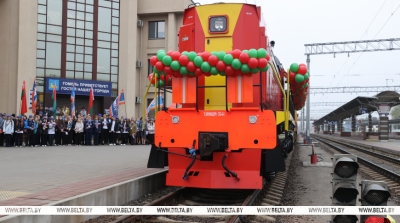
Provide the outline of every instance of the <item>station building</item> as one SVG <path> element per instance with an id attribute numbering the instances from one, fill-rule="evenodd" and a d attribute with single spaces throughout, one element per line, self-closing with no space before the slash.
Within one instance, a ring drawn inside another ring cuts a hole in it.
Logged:
<path id="1" fill-rule="evenodd" d="M 96 113 L 104 113 L 104 109 L 108 109 L 120 92 L 124 90 L 126 104 L 124 109 L 119 115 L 140 117 L 144 105 L 143 99 L 148 83 L 147 75 L 152 71 L 149 59 L 161 49 L 170 50 L 177 50 L 178 32 L 183 19 L 183 12 L 192 2 L 188 0 L 0 0 L 0 7 L 0 112 L 19 114 L 22 84 L 25 79 L 27 92 L 32 89 L 35 77 L 37 82 L 38 104 L 37 108 L 52 107 L 52 89 L 56 85 L 57 93 L 57 106 L 63 106 L 70 107 L 71 86 L 76 85 L 75 107 L 78 112 L 84 106 L 87 110 L 90 86 L 93 86 L 95 95 L 94 106 Z M 149 102 L 154 98 L 154 94 L 150 94 L 145 100 Z M 28 96 L 27 101 L 30 108 Z"/>

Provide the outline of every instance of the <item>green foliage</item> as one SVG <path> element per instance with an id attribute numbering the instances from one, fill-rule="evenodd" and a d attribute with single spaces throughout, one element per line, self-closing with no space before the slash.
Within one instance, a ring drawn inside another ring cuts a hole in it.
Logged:
<path id="1" fill-rule="evenodd" d="M 390 114 L 392 117 L 392 119 L 400 119 L 400 105 L 398 106 L 396 106 L 391 109 Z"/>

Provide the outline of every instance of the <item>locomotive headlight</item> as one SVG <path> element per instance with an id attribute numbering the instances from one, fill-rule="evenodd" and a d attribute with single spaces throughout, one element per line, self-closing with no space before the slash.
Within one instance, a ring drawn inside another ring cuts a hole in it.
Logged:
<path id="1" fill-rule="evenodd" d="M 179 119 L 180 121 L 179 116 L 172 116 L 172 123 L 175 124 L 179 123 Z"/>
<path id="2" fill-rule="evenodd" d="M 251 124 L 255 124 L 257 121 L 257 116 L 249 116 L 249 121 Z"/>

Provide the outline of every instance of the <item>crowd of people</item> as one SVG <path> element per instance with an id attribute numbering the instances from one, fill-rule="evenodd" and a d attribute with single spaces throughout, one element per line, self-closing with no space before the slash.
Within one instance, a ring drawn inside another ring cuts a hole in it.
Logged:
<path id="1" fill-rule="evenodd" d="M 0 121 L 0 146 L 15 147 L 57 146 L 108 145 L 142 145 L 154 143 L 154 138 L 155 124 L 154 119 L 132 118 L 104 115 L 100 114 L 92 116 L 86 112 L 87 111 L 83 108 L 76 116 L 72 116 L 65 114 L 56 112 L 55 116 L 48 112 L 39 111 L 37 115 L 24 115 L 20 116 L 1 114 Z"/>

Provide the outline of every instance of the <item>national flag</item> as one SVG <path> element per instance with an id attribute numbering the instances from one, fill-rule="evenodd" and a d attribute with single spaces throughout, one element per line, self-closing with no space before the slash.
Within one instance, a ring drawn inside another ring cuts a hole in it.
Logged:
<path id="1" fill-rule="evenodd" d="M 90 115 L 93 116 L 94 114 L 94 110 L 93 105 L 94 97 L 93 88 L 92 86 L 90 90 L 89 101 L 88 110 Z"/>
<path id="2" fill-rule="evenodd" d="M 20 111 L 21 115 L 24 115 L 28 111 L 27 107 L 26 94 L 26 86 L 25 79 L 23 82 L 21 96 L 21 106 Z"/>
<path id="3" fill-rule="evenodd" d="M 56 118 L 56 109 L 57 105 L 56 98 L 56 90 L 57 86 L 53 86 L 53 91 L 52 95 L 53 103 L 53 114 L 55 120 Z"/>
<path id="4" fill-rule="evenodd" d="M 118 96 L 111 105 L 109 109 L 109 115 L 112 116 L 118 116 Z"/>
<path id="5" fill-rule="evenodd" d="M 74 87 L 73 85 L 70 99 L 71 101 L 71 116 L 74 117 L 75 115 L 75 85 Z"/>
<path id="6" fill-rule="evenodd" d="M 147 109 L 146 116 L 147 116 L 150 111 L 155 109 L 156 105 L 156 99 L 153 99 L 151 103 L 149 105 Z M 163 104 L 163 99 L 161 95 L 159 95 L 158 98 L 158 106 L 162 106 Z"/>
<path id="7" fill-rule="evenodd" d="M 121 92 L 119 96 L 118 102 L 118 106 L 119 105 L 125 104 L 124 91 L 125 90 L 121 90 Z"/>
<path id="8" fill-rule="evenodd" d="M 32 103 L 32 112 L 35 116 L 36 115 L 36 111 L 37 99 L 36 82 L 36 77 L 34 80 L 32 91 L 31 97 Z"/>

